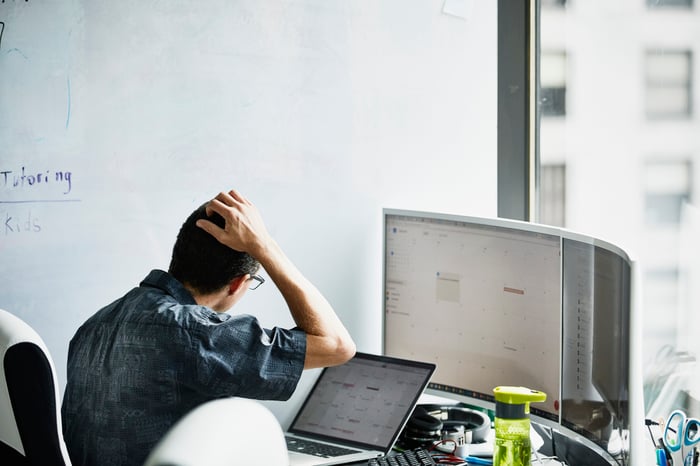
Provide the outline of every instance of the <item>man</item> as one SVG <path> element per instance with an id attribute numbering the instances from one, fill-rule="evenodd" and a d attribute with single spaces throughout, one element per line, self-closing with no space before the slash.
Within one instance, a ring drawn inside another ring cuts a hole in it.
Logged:
<path id="1" fill-rule="evenodd" d="M 80 327 L 70 343 L 68 359 L 68 378 L 62 409 L 65 440 L 74 466 L 142 465 L 153 446 L 176 421 L 193 408 L 208 400 L 229 396 L 263 399 L 287 400 L 293 392 L 303 369 L 343 364 L 355 354 L 355 345 L 345 328 L 321 293 L 300 273 L 270 236 L 256 207 L 236 190 L 218 196 L 194 212 L 183 225 L 176 240 L 168 273 L 157 270 L 151 272 L 138 287 L 96 313 Z M 254 316 L 225 314 L 250 289 L 265 281 L 256 274 L 261 265 L 281 293 L 297 326 L 293 329 L 264 329 Z"/>

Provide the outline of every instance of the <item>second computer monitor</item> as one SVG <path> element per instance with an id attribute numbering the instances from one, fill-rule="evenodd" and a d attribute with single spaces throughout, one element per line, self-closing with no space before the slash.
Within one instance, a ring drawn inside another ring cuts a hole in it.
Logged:
<path id="1" fill-rule="evenodd" d="M 624 251 L 606 242 L 559 228 L 517 221 L 384 209 L 384 352 L 389 355 L 435 362 L 438 368 L 432 380 L 431 389 L 476 401 L 493 402 L 493 387 L 506 385 L 523 386 L 548 393 L 546 402 L 532 404 L 531 410 L 534 415 L 582 435 L 606 449 L 613 431 L 628 429 L 630 278 L 630 262 Z"/>

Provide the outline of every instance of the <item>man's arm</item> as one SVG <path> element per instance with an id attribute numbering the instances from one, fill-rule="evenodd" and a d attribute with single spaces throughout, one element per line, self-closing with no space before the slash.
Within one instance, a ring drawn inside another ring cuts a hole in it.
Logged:
<path id="1" fill-rule="evenodd" d="M 237 191 L 233 190 L 227 193 L 221 193 L 207 205 L 207 213 L 216 212 L 225 219 L 225 225 L 223 229 L 206 220 L 198 220 L 197 225 L 212 235 L 221 243 L 239 251 L 246 252 L 258 260 L 284 297 L 296 325 L 307 333 L 307 346 L 305 360 L 305 369 L 330 366 L 341 364 L 352 358 L 356 350 L 354 342 L 331 306 L 316 287 L 302 275 L 269 234 L 256 207 Z"/>

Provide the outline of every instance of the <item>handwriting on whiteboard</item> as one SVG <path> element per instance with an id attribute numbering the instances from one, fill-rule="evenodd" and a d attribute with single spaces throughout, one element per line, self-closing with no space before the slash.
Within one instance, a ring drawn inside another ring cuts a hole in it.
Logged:
<path id="1" fill-rule="evenodd" d="M 20 199 L 14 202 L 30 201 L 30 198 L 24 198 L 23 194 L 30 196 L 39 191 L 45 192 L 49 190 L 55 191 L 57 195 L 62 196 L 70 194 L 72 189 L 72 172 L 61 170 L 54 171 L 50 170 L 41 170 L 31 169 L 23 166 L 17 170 L 0 170 L 0 189 L 4 192 L 12 192 L 15 199 Z M 50 200 L 57 201 L 62 200 L 59 198 Z M 0 203 L 2 199 L 0 196 Z"/>
<path id="2" fill-rule="evenodd" d="M 41 232 L 42 228 L 41 222 L 37 216 L 33 214 L 31 210 L 29 210 L 20 214 L 8 211 L 0 211 L 2 215 L 0 219 L 2 222 L 2 229 L 5 236 L 23 233 L 37 233 Z"/>
<path id="3" fill-rule="evenodd" d="M 44 228 L 43 223 L 39 216 L 46 213 L 46 207 L 41 204 L 81 202 L 72 196 L 74 185 L 74 176 L 72 171 L 64 170 L 37 169 L 26 166 L 21 166 L 17 168 L 0 167 L 0 238 L 41 232 Z"/>

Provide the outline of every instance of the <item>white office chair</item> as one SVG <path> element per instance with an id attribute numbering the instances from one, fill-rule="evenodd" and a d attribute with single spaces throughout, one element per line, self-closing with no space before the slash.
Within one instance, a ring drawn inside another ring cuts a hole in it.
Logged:
<path id="1" fill-rule="evenodd" d="M 285 466 L 289 465 L 286 444 L 280 424 L 271 412 L 259 402 L 253 400 L 238 398 L 224 398 L 211 401 L 199 406 L 186 415 L 172 427 L 155 447 L 143 466 L 227 466 L 240 465 Z"/>
<path id="2" fill-rule="evenodd" d="M 15 315 L 0 309 L 0 464 L 5 465 L 70 466 L 70 461 L 63 438 L 62 431 L 58 387 L 55 369 L 49 352 L 40 336 L 27 324 Z"/>

